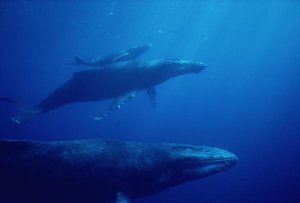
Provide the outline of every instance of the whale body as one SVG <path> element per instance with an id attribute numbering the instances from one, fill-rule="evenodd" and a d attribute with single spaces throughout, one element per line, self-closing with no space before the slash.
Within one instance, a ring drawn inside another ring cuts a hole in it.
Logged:
<path id="1" fill-rule="evenodd" d="M 54 142 L 14 141 L 0 140 L 0 203 L 21 203 L 25 202 L 36 203 L 51 203 L 55 202 L 72 203 L 101 203 L 113 201 L 127 203 L 141 197 L 154 194 L 176 185 L 215 174 L 235 165 L 238 158 L 233 154 L 223 149 L 179 144 L 157 144 L 113 141 L 95 140 L 62 141 Z"/>
<path id="2" fill-rule="evenodd" d="M 118 53 L 115 53 L 91 59 L 83 59 L 85 58 L 79 56 L 75 56 L 75 62 L 71 63 L 71 65 L 86 65 L 90 66 L 99 67 L 110 64 L 119 62 L 133 60 L 140 56 L 142 54 L 149 49 L 152 45 L 148 44 L 143 45 L 139 46 L 138 46 L 122 51 Z"/>
<path id="3" fill-rule="evenodd" d="M 156 96 L 155 86 L 160 84 L 172 78 L 182 75 L 193 73 L 198 73 L 205 69 L 206 66 L 202 63 L 193 61 L 187 61 L 176 59 L 159 59 L 142 63 L 138 61 L 131 61 L 109 64 L 100 68 L 84 70 L 73 74 L 73 77 L 55 90 L 52 93 L 33 108 L 21 108 L 21 111 L 12 120 L 18 123 L 23 123 L 28 121 L 38 114 L 46 112 L 61 106 L 76 102 L 97 101 L 108 99 L 114 99 L 101 115 L 96 117 L 96 119 L 100 120 L 107 117 L 114 110 L 118 109 L 130 99 L 133 98 L 138 91 L 144 90 L 148 93 L 151 104 L 155 107 L 155 94 Z M 10 101 L 10 99 L 1 97 L 0 100 L 5 101 Z"/>

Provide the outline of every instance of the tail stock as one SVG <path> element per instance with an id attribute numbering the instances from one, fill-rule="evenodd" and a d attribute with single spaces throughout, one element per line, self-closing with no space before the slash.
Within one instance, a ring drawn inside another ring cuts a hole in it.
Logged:
<path id="1" fill-rule="evenodd" d="M 6 97 L 0 97 L 0 101 L 11 103 L 15 104 L 20 107 L 20 109 L 17 115 L 13 117 L 12 116 L 12 121 L 13 121 L 20 124 L 20 123 L 24 123 L 30 120 L 38 114 L 42 112 L 42 109 L 33 107 L 33 108 L 24 107 L 21 105 L 16 101 L 10 98 Z"/>

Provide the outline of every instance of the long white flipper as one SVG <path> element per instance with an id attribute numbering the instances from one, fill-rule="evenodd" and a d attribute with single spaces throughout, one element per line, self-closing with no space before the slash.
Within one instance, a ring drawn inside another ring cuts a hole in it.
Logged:
<path id="1" fill-rule="evenodd" d="M 102 120 L 106 118 L 114 111 L 121 108 L 127 101 L 135 97 L 135 91 L 133 91 L 129 93 L 120 97 L 119 97 L 112 101 L 112 103 L 107 107 L 103 113 L 99 116 L 94 117 L 95 120 Z"/>

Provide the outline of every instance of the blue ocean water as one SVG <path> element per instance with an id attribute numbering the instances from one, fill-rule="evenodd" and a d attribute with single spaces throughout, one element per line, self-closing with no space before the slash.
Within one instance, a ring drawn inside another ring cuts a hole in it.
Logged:
<path id="1" fill-rule="evenodd" d="M 239 158 L 239 164 L 226 172 L 178 186 L 158 194 L 137 200 L 138 203 L 161 202 L 300 202 L 300 123 L 300 2 L 295 0 L 252 1 L 156 0 L 55 1 L 7 1 L 0 1 L 0 95 L 13 98 L 24 104 L 34 105 L 71 77 L 72 73 L 83 70 L 85 66 L 69 66 L 75 55 L 90 57 L 108 54 L 139 45 L 150 43 L 154 46 L 139 59 L 143 61 L 158 58 L 176 58 L 201 61 L 207 65 L 206 70 L 196 75 L 187 75 L 172 79 L 157 87 L 157 107 L 152 109 L 145 92 L 140 92 L 121 109 L 113 113 L 107 120 L 96 121 L 92 118 L 101 113 L 110 101 L 81 103 L 68 105 L 46 113 L 23 125 L 11 122 L 11 118 L 17 111 L 17 107 L 11 104 L 0 103 L 0 139 L 57 140 L 84 139 L 107 139 L 149 142 L 172 142 L 221 147 L 235 153 Z"/>

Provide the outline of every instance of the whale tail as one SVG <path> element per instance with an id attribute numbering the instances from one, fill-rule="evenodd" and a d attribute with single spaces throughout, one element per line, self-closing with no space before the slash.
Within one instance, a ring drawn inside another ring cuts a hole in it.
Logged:
<path id="1" fill-rule="evenodd" d="M 20 109 L 17 115 L 13 117 L 12 116 L 12 121 L 13 121 L 20 124 L 20 123 L 24 123 L 30 120 L 36 116 L 38 114 L 42 112 L 42 109 L 34 107 L 33 108 L 23 107 L 23 105 L 20 105 L 19 102 L 16 101 L 10 98 L 4 97 L 0 97 L 0 101 L 16 104 L 16 105 L 20 106 Z"/>
<path id="2" fill-rule="evenodd" d="M 19 112 L 16 116 L 12 117 L 12 121 L 13 121 L 19 124 L 24 123 L 29 121 L 37 115 L 42 112 L 42 110 L 38 108 L 27 108 L 21 107 Z"/>

